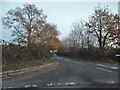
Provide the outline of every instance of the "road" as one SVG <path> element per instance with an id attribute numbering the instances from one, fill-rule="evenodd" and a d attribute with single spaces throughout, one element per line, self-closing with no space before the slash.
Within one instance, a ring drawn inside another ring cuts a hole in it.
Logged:
<path id="1" fill-rule="evenodd" d="M 61 65 L 58 69 L 46 72 L 41 74 L 38 72 L 34 73 L 33 75 L 25 76 L 20 77 L 11 79 L 3 80 L 3 88 L 12 87 L 60 87 L 69 88 L 73 87 L 78 88 L 118 88 L 118 69 L 117 67 L 102 65 L 103 64 L 98 64 L 90 62 L 85 62 L 82 60 L 77 61 L 70 59 L 62 57 L 55 56 L 55 59 L 59 61 L 61 64 Z"/>

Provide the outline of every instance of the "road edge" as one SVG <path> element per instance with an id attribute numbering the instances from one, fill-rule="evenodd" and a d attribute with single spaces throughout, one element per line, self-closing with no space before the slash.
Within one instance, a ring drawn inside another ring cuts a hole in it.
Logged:
<path id="1" fill-rule="evenodd" d="M 56 69 L 61 65 L 60 62 L 56 61 L 53 62 L 48 64 L 47 64 L 34 67 L 27 68 L 15 70 L 8 71 L 2 72 L 2 74 L 0 78 L 1 79 L 5 79 L 17 76 L 28 73 L 30 74 L 32 71 L 32 73 L 36 71 L 39 71 L 41 73 L 52 70 Z"/>

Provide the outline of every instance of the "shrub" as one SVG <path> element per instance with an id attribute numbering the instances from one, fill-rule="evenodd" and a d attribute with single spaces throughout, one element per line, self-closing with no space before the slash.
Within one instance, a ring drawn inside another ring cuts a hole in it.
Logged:
<path id="1" fill-rule="evenodd" d="M 40 45 L 35 44 L 31 44 L 29 47 L 25 46 L 18 45 L 12 44 L 8 44 L 10 45 L 3 45 L 2 48 L 2 58 L 3 64 L 17 62 L 15 61 L 24 60 L 29 60 L 40 59 L 44 57 L 49 57 L 50 55 L 50 51 L 49 53 L 50 47 L 46 45 L 42 45 L 38 44 Z"/>

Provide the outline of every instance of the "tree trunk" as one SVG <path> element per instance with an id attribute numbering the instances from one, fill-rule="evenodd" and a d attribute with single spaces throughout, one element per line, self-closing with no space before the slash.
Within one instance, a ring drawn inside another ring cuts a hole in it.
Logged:
<path id="1" fill-rule="evenodd" d="M 99 28 L 99 41 L 98 39 L 99 43 L 99 49 L 101 50 L 103 48 L 102 45 L 102 30 L 101 19 L 100 20 L 100 24 L 98 30 Z"/>
<path id="2" fill-rule="evenodd" d="M 27 43 L 28 41 L 27 45 L 30 46 L 31 42 L 31 30 L 29 31 L 28 32 Z"/>

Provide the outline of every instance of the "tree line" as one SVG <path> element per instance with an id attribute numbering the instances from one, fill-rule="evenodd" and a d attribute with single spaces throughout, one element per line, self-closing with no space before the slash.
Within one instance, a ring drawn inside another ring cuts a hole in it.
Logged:
<path id="1" fill-rule="evenodd" d="M 60 41 L 58 37 L 60 33 L 57 29 L 57 25 L 53 23 L 48 23 L 46 19 L 47 17 L 48 16 L 44 14 L 42 9 L 40 9 L 33 4 L 24 4 L 22 8 L 18 7 L 17 7 L 14 9 L 9 10 L 6 15 L 2 19 L 2 23 L 4 28 L 10 30 L 12 30 L 12 37 L 14 38 L 11 43 L 10 41 L 7 45 L 3 40 L 2 52 L 3 64 L 9 62 L 9 63 L 13 61 L 22 60 L 30 60 L 43 58 L 51 56 L 50 50 L 58 49 L 60 44 Z"/>
<path id="2" fill-rule="evenodd" d="M 59 54 L 62 55 L 79 57 L 103 58 L 117 59 L 116 54 L 120 54 L 120 16 L 119 18 L 118 14 L 111 13 L 108 7 L 101 8 L 103 7 L 99 6 L 94 8 L 94 13 L 88 17 L 89 21 L 79 20 L 73 23 L 72 24 L 71 32 L 69 33 L 68 37 L 63 39 L 61 42 L 62 44 L 61 49 L 59 49 Z"/>

